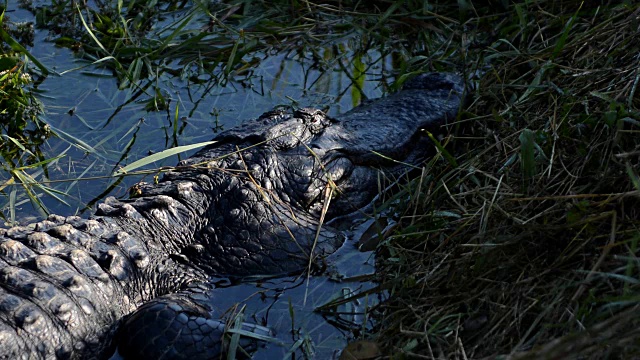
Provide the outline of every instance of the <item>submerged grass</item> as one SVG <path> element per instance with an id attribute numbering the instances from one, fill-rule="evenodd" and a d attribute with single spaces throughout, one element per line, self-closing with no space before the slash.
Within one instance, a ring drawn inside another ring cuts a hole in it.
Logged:
<path id="1" fill-rule="evenodd" d="M 640 253 L 637 245 L 640 238 L 638 169 L 640 142 L 640 97 L 636 91 L 640 77 L 640 6 L 626 2 L 540 1 L 514 2 L 496 14 L 495 9 L 476 2 L 453 29 L 464 34 L 467 43 L 457 43 L 468 67 L 481 70 L 474 81 L 474 91 L 458 122 L 451 126 L 450 143 L 458 155 L 456 168 L 441 152 L 427 176 L 414 180 L 405 191 L 410 200 L 400 206 L 397 230 L 379 245 L 381 282 L 390 290 L 392 299 L 379 308 L 380 330 L 373 337 L 393 358 L 505 358 L 548 359 L 581 358 L 628 358 L 640 356 Z M 433 10 L 443 16 L 457 18 L 445 8 Z"/>
<path id="2" fill-rule="evenodd" d="M 253 71 L 264 60 L 272 55 L 285 53 L 309 60 L 314 68 L 325 71 L 344 71 L 351 78 L 353 98 L 357 103 L 362 95 L 361 87 L 367 72 L 374 66 L 386 66 L 383 59 L 388 55 L 394 56 L 396 63 L 403 71 L 396 88 L 409 76 L 426 64 L 442 68 L 449 66 L 442 54 L 456 50 L 443 46 L 431 49 L 424 46 L 449 35 L 430 23 L 445 24 L 453 20 L 432 14 L 421 0 L 407 3 L 387 1 L 368 3 L 355 1 L 335 2 L 234 0 L 221 2 L 193 1 L 121 2 L 86 2 L 82 4 L 69 0 L 64 0 L 48 6 L 28 5 L 40 20 L 38 25 L 52 29 L 59 45 L 69 47 L 85 58 L 91 60 L 93 66 L 103 66 L 111 69 L 120 81 L 120 88 L 145 89 L 152 98 L 151 103 L 163 99 L 159 88 L 146 89 L 163 74 L 170 74 L 200 84 L 212 81 L 222 86 L 230 81 L 245 82 L 253 76 Z M 370 51 L 379 51 L 378 61 L 364 64 L 363 56 Z M 425 25 L 436 31 L 432 33 L 421 31 Z M 407 41 L 415 36 L 419 41 Z"/>

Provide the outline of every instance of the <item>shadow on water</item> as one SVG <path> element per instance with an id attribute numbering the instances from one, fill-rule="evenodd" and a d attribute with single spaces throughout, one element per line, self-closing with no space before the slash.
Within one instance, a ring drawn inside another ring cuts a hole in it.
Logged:
<path id="1" fill-rule="evenodd" d="M 390 60 L 373 50 L 354 57 L 347 44 L 319 49 L 298 49 L 280 53 L 251 53 L 260 62 L 245 76 L 236 76 L 235 80 L 222 83 L 217 79 L 198 79 L 174 76 L 168 72 L 156 74 L 153 81 L 123 88 L 110 69 L 92 65 L 86 60 L 79 58 L 69 49 L 55 46 L 46 30 L 36 30 L 32 54 L 55 73 L 37 86 L 37 95 L 46 110 L 43 119 L 57 136 L 47 139 L 45 157 L 64 156 L 48 164 L 48 176 L 38 175 L 38 180 L 66 194 L 64 204 L 49 196 L 39 196 L 48 211 L 61 215 L 80 214 L 106 196 L 126 197 L 129 187 L 142 180 L 153 183 L 156 174 L 115 178 L 109 176 L 117 169 L 145 156 L 176 146 L 208 141 L 218 132 L 254 118 L 276 106 L 320 107 L 335 115 L 348 111 L 363 98 L 375 98 L 382 95 Z M 332 310 L 314 311 L 331 300 L 361 294 L 375 287 L 363 274 L 374 273 L 373 255 L 356 251 L 353 239 L 328 260 L 331 276 L 291 277 L 233 284 L 216 281 L 218 287 L 212 294 L 212 302 L 220 315 L 241 305 L 246 320 L 267 324 L 285 345 L 270 345 L 259 349 L 255 356 L 260 359 L 281 358 L 294 354 L 319 358 L 335 358 L 348 339 L 356 339 L 362 330 L 370 326 L 367 316 L 370 307 L 378 303 L 380 294 L 374 293 L 340 305 Z M 18 219 L 22 224 L 42 218 L 24 194 L 17 197 Z M 33 13 L 16 7 L 9 13 L 13 21 L 33 21 Z M 318 54 L 327 59 L 335 59 L 331 68 L 319 67 L 314 56 Z M 174 165 L 178 160 L 175 156 L 154 164 L 155 168 Z M 0 198 L 0 209 L 6 213 L 9 205 L 5 198 Z M 10 177 L 8 173 L 0 173 L 0 182 Z M 159 111 L 148 111 L 155 106 Z"/>
<path id="2" fill-rule="evenodd" d="M 228 315 L 242 310 L 245 321 L 253 322 L 264 325 L 273 330 L 274 337 L 282 343 L 270 343 L 258 348 L 253 358 L 260 359 L 309 358 L 326 359 L 337 358 L 340 350 L 344 348 L 349 340 L 357 339 L 367 330 L 371 330 L 373 324 L 370 319 L 371 309 L 382 301 L 385 295 L 380 293 L 372 279 L 375 270 L 373 253 L 369 252 L 361 252 L 356 249 L 354 236 L 359 230 L 355 230 L 341 248 L 327 259 L 328 270 L 324 275 L 289 277 L 243 283 L 224 288 L 224 281 L 216 283 L 219 287 L 212 292 L 212 305 L 219 313 Z"/>

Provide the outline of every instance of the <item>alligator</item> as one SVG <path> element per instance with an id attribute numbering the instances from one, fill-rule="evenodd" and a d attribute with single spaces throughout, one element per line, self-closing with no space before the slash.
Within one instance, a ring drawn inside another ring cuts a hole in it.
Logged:
<path id="1" fill-rule="evenodd" d="M 226 352 L 225 323 L 210 311 L 211 276 L 282 275 L 310 271 L 344 243 L 344 234 L 326 223 L 366 207 L 377 194 L 381 175 L 397 178 L 435 153 L 425 130 L 436 132 L 455 118 L 463 98 L 464 81 L 456 74 L 434 73 L 420 75 L 406 83 L 400 92 L 365 103 L 334 119 L 317 109 L 275 110 L 218 135 L 212 144 L 171 168 L 154 184 L 141 183 L 133 187 L 129 199 L 106 198 L 89 218 L 52 215 L 40 222 L 0 230 L 0 358 L 49 359 L 109 358 L 115 351 L 125 358 L 158 359 L 210 359 Z M 248 332 L 268 334 L 268 329 L 246 323 L 241 328 Z M 256 341 L 243 335 L 239 344 L 251 348 Z"/>

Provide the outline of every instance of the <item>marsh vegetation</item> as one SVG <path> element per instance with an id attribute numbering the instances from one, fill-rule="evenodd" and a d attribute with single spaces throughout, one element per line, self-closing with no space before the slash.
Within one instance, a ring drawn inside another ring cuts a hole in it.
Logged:
<path id="1" fill-rule="evenodd" d="M 628 358 L 638 355 L 640 312 L 639 208 L 640 116 L 640 6 L 631 1 L 520 0 L 406 1 L 182 1 L 78 2 L 70 1 L 6 3 L 2 27 L 4 55 L 0 59 L 2 141 L 1 210 L 7 223 L 18 220 L 29 203 L 43 214 L 55 203 L 73 204 L 67 214 L 78 212 L 108 194 L 120 196 L 143 175 L 149 182 L 161 172 L 162 159 L 149 164 L 143 171 L 128 169 L 125 177 L 111 175 L 146 154 L 209 140 L 215 131 L 278 104 L 290 106 L 316 105 L 338 114 L 368 98 L 397 89 L 413 74 L 429 71 L 455 71 L 469 79 L 470 100 L 436 146 L 437 154 L 414 180 L 387 194 L 378 212 L 390 214 L 367 245 L 377 250 L 376 288 L 345 296 L 349 302 L 377 292 L 388 294 L 388 300 L 367 310 L 377 326 L 350 333 L 351 340 L 368 339 L 368 345 L 393 358 Z M 76 75 L 92 84 L 64 101 L 45 89 L 52 78 Z M 29 27 L 11 20 L 27 9 L 42 34 L 30 48 Z M 105 110 L 82 104 L 85 97 L 98 94 Z M 90 197 L 84 196 L 86 179 L 101 179 Z M 73 57 L 64 67 L 53 67 L 59 56 Z M 37 52 L 46 40 L 50 50 Z"/>

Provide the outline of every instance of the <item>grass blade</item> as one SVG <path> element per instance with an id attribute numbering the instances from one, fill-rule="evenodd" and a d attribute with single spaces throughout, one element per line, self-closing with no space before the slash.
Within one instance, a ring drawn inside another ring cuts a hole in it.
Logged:
<path id="1" fill-rule="evenodd" d="M 582 7 L 582 2 L 574 14 L 567 22 L 565 26 L 562 34 L 558 40 L 554 49 L 553 54 L 551 58 L 554 59 L 561 53 L 564 47 L 569 34 L 571 30 Z"/>
<path id="2" fill-rule="evenodd" d="M 431 132 L 424 130 L 427 134 L 430 140 L 431 140 L 438 150 L 452 167 L 458 167 L 458 164 L 456 160 L 444 147 L 433 135 Z"/>
<path id="3" fill-rule="evenodd" d="M 232 360 L 236 359 L 236 355 L 239 347 L 239 343 L 241 334 L 237 332 L 232 333 L 227 354 L 227 359 Z M 241 330 L 242 326 L 244 315 L 241 308 L 239 313 L 236 314 L 233 323 L 232 329 Z"/>
<path id="4" fill-rule="evenodd" d="M 77 11 L 83 25 L 89 35 L 98 46 L 106 53 L 110 55 L 111 55 L 102 44 L 95 35 L 86 22 L 79 7 L 80 6 L 76 6 Z"/>
<path id="5" fill-rule="evenodd" d="M 187 151 L 201 147 L 210 145 L 216 143 L 216 141 L 208 141 L 199 143 L 171 148 L 152 155 L 146 157 L 136 161 L 120 169 L 114 173 L 114 176 L 118 176 L 126 174 L 133 170 L 149 164 L 183 152 Z"/>
<path id="6" fill-rule="evenodd" d="M 521 134 L 519 138 L 520 142 L 520 148 L 521 164 L 522 174 L 525 179 L 531 179 L 535 174 L 535 156 L 534 152 L 535 144 L 535 132 L 529 129 L 524 129 Z"/>

